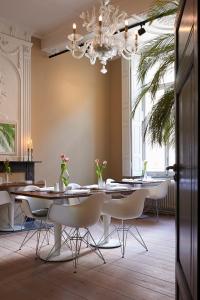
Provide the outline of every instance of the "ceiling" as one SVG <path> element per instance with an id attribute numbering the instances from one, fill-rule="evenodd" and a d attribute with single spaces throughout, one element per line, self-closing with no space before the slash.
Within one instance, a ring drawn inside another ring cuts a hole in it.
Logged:
<path id="1" fill-rule="evenodd" d="M 24 28 L 31 31 L 34 36 L 44 39 L 59 31 L 65 27 L 65 32 L 69 33 L 71 29 L 72 23 L 74 20 L 78 20 L 81 12 L 86 10 L 90 10 L 94 5 L 97 6 L 101 2 L 98 0 L 0 0 L 0 17 L 13 24 L 15 24 Z M 125 10 L 129 15 L 133 14 L 138 14 L 147 10 L 152 0 L 142 0 L 138 1 L 128 0 L 113 0 L 112 4 L 119 6 L 121 10 Z"/>
<path id="2" fill-rule="evenodd" d="M 8 25 L 16 26 L 28 32 L 33 36 L 41 39 L 41 49 L 49 55 L 66 49 L 66 43 L 67 37 L 72 31 L 72 25 L 75 21 L 77 25 L 77 32 L 83 35 L 86 33 L 82 26 L 82 23 L 80 17 L 81 12 L 89 10 L 89 13 L 94 6 L 98 8 L 101 1 L 99 0 L 0 0 L 0 22 L 2 18 Z M 139 15 L 147 11 L 153 0 L 141 0 L 137 1 L 131 0 L 110 0 L 112 5 L 119 7 L 120 11 L 126 11 L 129 17 Z"/>

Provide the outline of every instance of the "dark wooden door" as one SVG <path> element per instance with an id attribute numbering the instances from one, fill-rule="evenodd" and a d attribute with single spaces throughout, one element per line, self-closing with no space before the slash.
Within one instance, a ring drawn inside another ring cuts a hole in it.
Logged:
<path id="1" fill-rule="evenodd" d="M 199 141 L 198 134 L 198 127 L 199 123 L 198 118 L 198 53 L 197 33 L 198 31 L 197 22 L 197 14 L 198 16 L 197 6 L 198 0 L 187 0 L 180 3 L 180 10 L 176 25 L 176 113 L 177 143 L 177 215 L 176 222 L 177 238 L 176 273 L 176 299 L 183 300 L 195 300 L 199 299 L 197 293 L 197 274 L 198 270 L 197 265 L 198 229 L 198 188 L 199 182 L 198 159 L 198 145 Z"/>

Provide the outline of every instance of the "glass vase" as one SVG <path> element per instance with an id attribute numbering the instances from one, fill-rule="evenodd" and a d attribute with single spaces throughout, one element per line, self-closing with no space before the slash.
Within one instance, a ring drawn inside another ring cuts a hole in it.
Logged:
<path id="1" fill-rule="evenodd" d="M 143 179 L 145 181 L 146 181 L 148 177 L 147 174 L 146 170 L 145 172 L 144 170 Z"/>
<path id="2" fill-rule="evenodd" d="M 5 173 L 5 182 L 8 183 L 9 183 L 9 173 Z"/>
<path id="3" fill-rule="evenodd" d="M 101 175 L 100 177 L 99 175 L 98 180 L 98 188 L 102 189 L 105 188 L 105 183 Z"/>
<path id="4" fill-rule="evenodd" d="M 59 179 L 59 192 L 64 192 L 65 190 L 65 184 L 63 183 L 62 176 L 60 176 Z"/>
<path id="5" fill-rule="evenodd" d="M 60 175 L 59 180 L 59 190 L 60 192 L 64 192 L 65 191 L 67 186 L 69 183 L 69 174 L 67 170 L 62 174 Z M 66 185 L 63 181 L 63 178 L 65 178 L 67 184 Z"/>

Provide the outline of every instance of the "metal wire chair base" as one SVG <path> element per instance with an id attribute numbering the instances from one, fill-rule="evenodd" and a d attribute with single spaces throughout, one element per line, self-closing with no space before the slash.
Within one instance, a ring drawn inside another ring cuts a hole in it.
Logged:
<path id="1" fill-rule="evenodd" d="M 84 234 L 81 234 L 81 232 L 79 228 L 71 229 L 70 232 L 67 232 L 65 227 L 62 232 L 63 244 L 62 242 L 61 248 L 65 243 L 67 246 L 71 251 L 72 253 L 72 259 L 74 267 L 74 273 L 78 272 L 77 271 L 78 260 L 80 255 L 81 247 L 82 243 L 86 244 L 86 246 L 90 248 L 105 264 L 106 262 L 92 235 L 88 228 L 84 228 L 85 230 Z M 46 259 L 47 262 L 56 250 L 58 245 L 55 244 L 50 251 Z M 94 245 L 95 246 L 90 246 L 89 239 L 91 239 Z"/>
<path id="2" fill-rule="evenodd" d="M 113 234 L 117 233 L 119 241 L 121 244 L 121 248 L 122 258 L 124 258 L 125 254 L 126 245 L 128 233 L 137 240 L 138 244 L 139 242 L 141 246 L 143 246 L 146 251 L 148 251 L 148 249 L 138 229 L 136 225 L 126 225 L 122 219 L 121 224 L 122 225 L 114 225 L 113 223 L 114 228 L 102 241 L 102 237 L 99 241 L 98 244 L 103 243 L 107 238 L 112 236 Z M 132 232 L 131 228 L 135 228 L 137 235 Z M 120 236 L 120 231 L 122 234 L 121 238 Z"/>
<path id="3" fill-rule="evenodd" d="M 37 235 L 36 248 L 36 257 L 38 257 L 39 250 L 43 247 L 45 239 L 47 243 L 49 246 L 49 238 L 51 227 L 50 229 L 48 225 L 45 220 L 40 220 L 39 226 L 36 230 L 34 224 L 32 229 L 31 227 L 27 232 L 18 250 L 21 250 L 33 236 Z M 41 235 L 43 229 L 45 232 L 43 236 L 43 238 L 41 244 L 40 243 Z M 26 221 L 26 217 L 25 220 L 24 225 Z"/>

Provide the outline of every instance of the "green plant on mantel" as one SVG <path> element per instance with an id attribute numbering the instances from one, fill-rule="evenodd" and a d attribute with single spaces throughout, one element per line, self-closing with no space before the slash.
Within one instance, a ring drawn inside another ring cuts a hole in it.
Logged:
<path id="1" fill-rule="evenodd" d="M 10 174 L 11 173 L 11 169 L 9 160 L 7 158 L 4 162 L 4 171 L 6 174 Z"/>
<path id="2" fill-rule="evenodd" d="M 163 88 L 163 78 L 170 68 L 174 68 L 175 56 L 175 38 L 174 33 L 165 33 L 150 41 L 141 49 L 139 67 L 137 72 L 138 82 L 140 82 L 142 87 L 138 96 L 131 115 L 134 116 L 137 106 L 143 99 L 145 95 L 150 94 L 152 101 L 154 100 L 158 91 L 161 87 Z M 173 145 L 175 141 L 175 105 L 174 82 L 164 86 L 164 93 L 155 103 L 153 102 L 153 106 L 148 116 L 145 131 L 145 136 L 148 132 L 152 144 L 158 144 L 160 145 L 169 144 Z M 151 23 L 156 19 L 161 19 L 165 17 L 175 18 L 178 8 L 179 2 L 176 0 L 155 0 L 148 13 L 147 17 L 152 19 Z M 153 74 L 150 82 L 146 83 L 148 71 L 152 68 L 156 70 L 151 73 Z"/>

